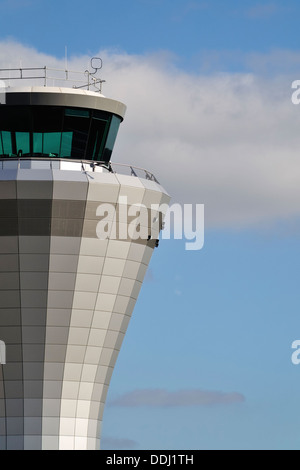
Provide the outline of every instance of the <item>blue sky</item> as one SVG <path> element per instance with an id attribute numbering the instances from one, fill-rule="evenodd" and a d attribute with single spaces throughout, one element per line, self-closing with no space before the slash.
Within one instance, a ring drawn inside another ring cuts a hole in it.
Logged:
<path id="1" fill-rule="evenodd" d="M 83 54 L 109 48 L 113 48 L 135 54 L 141 54 L 163 50 L 170 51 L 178 55 L 180 61 L 189 60 L 207 50 L 251 52 L 266 52 L 274 48 L 297 50 L 297 14 L 299 6 L 297 0 L 259 2 L 248 0 L 241 2 L 237 0 L 133 0 L 126 2 L 119 0 L 113 0 L 106 2 L 91 0 L 85 9 L 79 0 L 74 0 L 70 8 L 70 1 L 48 2 L 37 0 L 2 0 L 0 4 L 1 12 L 1 34 L 3 38 L 10 37 L 29 45 L 36 47 L 42 52 L 59 56 L 64 56 L 64 46 L 68 45 L 71 55 Z"/>
<path id="2" fill-rule="evenodd" d="M 153 257 L 112 377 L 103 424 L 103 449 L 300 449 L 298 396 L 300 391 L 300 367 L 291 364 L 292 342 L 300 337 L 300 296 L 299 292 L 300 220 L 299 108 L 291 103 L 291 82 L 300 78 L 299 22 L 300 6 L 299 1 L 175 0 L 131 0 L 91 1 L 86 5 L 78 1 L 0 0 L 0 67 L 13 66 L 63 65 L 66 45 L 70 66 L 84 70 L 89 57 L 96 55 L 103 57 L 104 94 L 125 102 L 128 108 L 112 160 L 146 167 L 154 173 L 176 202 L 205 205 L 205 244 L 201 251 L 186 251 L 184 240 L 162 240 Z"/>

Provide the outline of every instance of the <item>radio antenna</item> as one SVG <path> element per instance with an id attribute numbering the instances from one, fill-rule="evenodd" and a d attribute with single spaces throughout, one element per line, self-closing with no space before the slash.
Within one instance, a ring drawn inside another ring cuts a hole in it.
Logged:
<path id="1" fill-rule="evenodd" d="M 67 46 L 65 46 L 65 69 L 67 72 L 68 68 L 68 63 L 67 50 Z"/>
<path id="2" fill-rule="evenodd" d="M 90 65 L 93 70 L 94 68 L 94 72 L 90 72 L 90 75 L 94 75 L 98 72 L 97 71 L 101 69 L 103 64 L 102 59 L 98 57 L 93 57 L 92 59 L 91 57 Z"/>

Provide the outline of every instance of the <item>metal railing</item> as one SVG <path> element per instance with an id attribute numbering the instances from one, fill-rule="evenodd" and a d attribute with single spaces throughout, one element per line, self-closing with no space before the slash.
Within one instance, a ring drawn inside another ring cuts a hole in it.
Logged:
<path id="1" fill-rule="evenodd" d="M 145 179 L 156 182 L 158 185 L 159 183 L 157 179 L 154 175 L 154 174 L 143 168 L 134 166 L 127 164 L 116 163 L 112 162 L 111 164 L 110 162 L 111 170 L 114 173 L 118 173 L 118 171 L 114 171 L 116 167 L 120 167 L 125 170 L 129 172 L 130 172 L 130 176 L 133 176 L 138 177 L 140 173 L 142 174 Z"/>
<path id="2" fill-rule="evenodd" d="M 60 162 L 66 162 L 78 164 L 81 171 L 89 171 L 93 172 L 100 168 L 114 174 L 122 174 L 135 177 L 140 177 L 156 183 L 160 184 L 154 174 L 144 168 L 127 164 L 111 162 L 84 160 L 78 160 L 66 158 L 58 158 L 48 156 L 50 157 L 25 157 L 17 158 L 19 157 L 0 158 L 0 169 L 5 169 L 5 165 L 1 164 L 5 162 L 17 162 L 16 168 L 21 168 L 26 166 L 26 162 L 30 161 L 41 162 L 49 162 L 49 169 L 58 169 L 60 166 Z"/>
<path id="3" fill-rule="evenodd" d="M 140 176 L 148 180 L 156 182 L 158 184 L 160 184 L 154 174 L 144 168 L 131 165 L 127 164 L 111 162 L 98 161 L 81 160 L 82 164 L 89 164 L 93 171 L 97 167 L 101 167 L 112 173 L 117 173 L 127 174 L 130 176 L 138 177 Z M 63 161 L 70 161 L 68 158 Z M 79 160 L 71 160 L 75 162 Z M 116 170 L 120 167 L 120 171 Z"/>
<path id="4" fill-rule="evenodd" d="M 28 80 L 32 82 L 34 80 L 39 80 L 44 87 L 61 83 L 62 82 L 72 82 L 75 89 L 85 88 L 88 90 L 92 89 L 102 94 L 102 84 L 106 81 L 94 76 L 102 66 L 102 60 L 95 57 L 91 59 L 91 67 L 95 70 L 93 71 L 85 70 L 85 72 L 54 68 L 45 66 L 43 67 L 32 67 L 8 68 L 0 69 L 0 81 L 8 82 L 9 87 L 11 81 L 20 80 Z M 100 61 L 98 67 L 93 65 L 96 60 Z"/>

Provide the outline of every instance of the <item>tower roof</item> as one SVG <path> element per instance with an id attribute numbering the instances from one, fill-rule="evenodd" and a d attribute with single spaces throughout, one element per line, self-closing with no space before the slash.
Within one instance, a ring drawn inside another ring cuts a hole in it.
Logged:
<path id="1" fill-rule="evenodd" d="M 119 101 L 108 98 L 98 92 L 87 90 L 73 88 L 61 87 L 35 86 L 24 86 L 22 87 L 7 87 L 2 89 L 0 103 L 8 105 L 28 105 L 51 106 L 59 106 L 81 108 L 105 111 L 117 115 L 123 120 L 126 110 L 126 106 Z"/>

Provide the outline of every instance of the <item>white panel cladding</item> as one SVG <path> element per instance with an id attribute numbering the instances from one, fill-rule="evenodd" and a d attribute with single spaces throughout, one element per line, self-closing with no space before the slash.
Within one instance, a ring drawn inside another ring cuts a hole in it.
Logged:
<path id="1" fill-rule="evenodd" d="M 37 199 L 45 199 L 74 202 L 85 209 L 82 221 L 82 235 L 70 236 L 66 233 L 58 233 L 66 228 L 63 224 L 57 228 L 57 232 L 41 236 L 35 234 L 2 236 L 0 247 L 0 273 L 5 279 L 0 294 L 0 332 L 5 334 L 9 347 L 14 341 L 14 365 L 8 365 L 4 378 L 10 400 L 20 400 L 19 416 L 8 416 L 5 441 L 0 439 L 0 446 L 13 449 L 98 449 L 100 445 L 100 433 L 102 416 L 110 379 L 153 249 L 147 240 L 115 239 L 98 239 L 96 231 L 98 217 L 96 212 L 98 206 L 104 203 L 116 206 L 119 202 L 120 195 L 127 198 L 127 204 L 144 204 L 149 209 L 152 201 L 157 204 L 168 199 L 156 183 L 133 177 L 120 177 L 114 174 L 79 171 L 67 165 L 64 170 L 37 165 L 37 169 L 19 169 L 0 171 L 0 195 L 9 194 L 13 200 L 17 197 L 33 199 L 35 192 Z M 23 353 L 18 357 L 15 343 Z M 1 378 L 0 374 L 0 402 L 4 400 L 1 394 Z M 1 185 L 8 183 L 8 193 Z M 118 222 L 114 215 L 110 222 Z M 4 313 L 4 309 L 9 309 L 11 314 Z M 40 176 L 45 179 L 41 185 Z"/>

